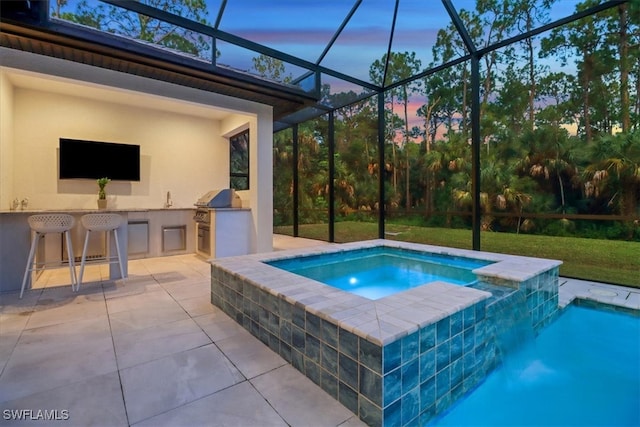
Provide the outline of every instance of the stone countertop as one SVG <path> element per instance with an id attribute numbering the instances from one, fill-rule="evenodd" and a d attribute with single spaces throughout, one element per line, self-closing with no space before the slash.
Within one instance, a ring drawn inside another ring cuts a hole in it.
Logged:
<path id="1" fill-rule="evenodd" d="M 94 209 L 76 209 L 72 208 L 48 209 L 42 209 L 8 210 L 0 210 L 0 214 L 28 214 L 63 213 L 75 214 L 96 213 L 123 212 L 146 212 L 169 211 L 195 211 L 197 207 L 181 207 L 159 208 L 136 208 Z M 209 208 L 210 210 L 219 211 L 251 211 L 250 207 L 236 207 L 232 208 Z"/>
<path id="2" fill-rule="evenodd" d="M 195 207 L 172 207 L 170 208 L 127 208 L 117 209 L 119 208 L 111 209 L 76 209 L 72 208 L 48 209 L 31 209 L 19 210 L 21 209 L 13 210 L 0 210 L 0 214 L 32 214 L 55 213 L 65 213 L 74 214 L 95 213 L 122 212 L 139 212 L 162 211 L 174 211 L 195 210 Z"/>

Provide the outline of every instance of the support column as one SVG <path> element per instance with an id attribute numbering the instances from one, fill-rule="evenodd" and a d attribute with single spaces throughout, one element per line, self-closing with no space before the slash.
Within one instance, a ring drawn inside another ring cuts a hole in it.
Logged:
<path id="1" fill-rule="evenodd" d="M 328 241 L 333 243 L 335 240 L 335 164 L 335 146 L 334 109 L 328 113 L 328 127 L 328 164 L 329 170 L 328 176 L 329 198 L 328 205 L 329 203 L 328 212 L 329 218 Z"/>
<path id="2" fill-rule="evenodd" d="M 294 124 L 292 129 L 293 149 L 293 181 L 292 185 L 293 217 L 293 237 L 299 237 L 299 167 L 298 169 L 299 161 L 299 147 L 298 124 Z"/>
<path id="3" fill-rule="evenodd" d="M 472 214 L 472 246 L 473 250 L 480 250 L 481 245 L 480 238 L 481 211 L 480 196 L 480 145 L 481 141 L 480 128 L 480 85 L 479 66 L 480 58 L 477 54 L 471 57 L 472 106 L 471 113 L 472 160 L 472 174 L 471 178 L 472 184 L 472 197 L 473 201 Z"/>
<path id="4" fill-rule="evenodd" d="M 379 92 L 378 97 L 378 178 L 378 238 L 383 239 L 385 238 L 385 125 L 384 92 Z"/>

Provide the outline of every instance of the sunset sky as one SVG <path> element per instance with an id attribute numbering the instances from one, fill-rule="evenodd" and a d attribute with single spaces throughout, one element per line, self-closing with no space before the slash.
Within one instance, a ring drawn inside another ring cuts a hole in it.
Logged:
<path id="1" fill-rule="evenodd" d="M 219 29 L 316 64 L 329 42 L 355 4 L 357 0 L 226 0 Z M 387 51 L 390 38 L 395 0 L 363 0 L 320 65 L 369 82 L 369 68 L 374 61 L 380 59 Z M 414 52 L 424 68 L 433 61 L 432 50 L 438 31 L 446 27 L 451 22 L 441 0 L 400 0 L 392 48 L 396 52 Z M 221 52 L 220 62 L 241 69 L 248 69 L 255 54 L 232 46 L 225 47 L 224 42 L 218 48 Z M 557 0 L 548 19 L 552 21 L 571 14 L 579 0 Z M 212 25 L 216 20 L 224 0 L 206 0 L 208 20 Z M 451 0 L 457 11 L 475 9 L 476 0 Z M 70 0 L 64 8 L 68 11 L 74 11 L 79 0 Z M 144 0 L 143 3 L 160 4 L 160 0 Z M 101 4 L 96 0 L 87 0 L 90 6 Z M 295 75 L 303 71 L 292 67 L 291 72 Z"/>
<path id="2" fill-rule="evenodd" d="M 213 25 L 218 17 L 220 8 L 224 3 L 224 11 L 218 29 L 315 64 L 355 4 L 356 0 L 236 0 L 207 0 L 207 21 Z M 390 38 L 395 2 L 391 0 L 362 0 L 360 5 L 320 64 L 325 67 L 370 83 L 369 70 L 374 61 L 381 59 L 387 51 Z M 423 69 L 433 62 L 432 48 L 439 30 L 447 27 L 451 22 L 448 13 L 440 0 L 400 0 L 392 46 L 393 52 L 414 52 Z M 257 53 L 218 40 L 217 48 L 220 53 L 217 62 L 241 70 L 250 70 Z M 549 22 L 568 16 L 575 10 L 578 0 L 557 0 L 549 15 Z M 361 86 L 323 75 L 321 83 L 330 85 L 332 93 L 352 91 L 360 93 L 364 90 Z M 415 116 L 415 112 L 425 101 L 415 96 L 409 106 L 412 116 L 412 125 L 421 123 L 422 119 Z M 457 11 L 475 9 L 476 0 L 451 0 Z M 287 65 L 286 73 L 296 77 L 306 72 L 304 68 Z M 78 0 L 69 0 L 64 10 L 74 12 Z M 146 0 L 142 3 L 161 4 L 160 0 Z M 92 7 L 101 4 L 96 0 L 87 0 Z M 557 66 L 556 62 L 548 61 L 549 66 Z"/>

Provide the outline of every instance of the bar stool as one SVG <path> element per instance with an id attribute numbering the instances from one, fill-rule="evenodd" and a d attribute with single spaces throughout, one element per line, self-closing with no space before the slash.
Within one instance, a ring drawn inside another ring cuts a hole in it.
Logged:
<path id="1" fill-rule="evenodd" d="M 81 261 L 81 265 L 78 284 L 77 286 L 78 290 L 82 282 L 83 274 L 86 263 L 86 254 L 89 240 L 89 236 L 92 231 L 106 231 L 109 238 L 109 232 L 112 231 L 114 236 L 117 255 L 117 261 L 119 266 L 121 277 L 124 280 L 125 279 L 117 234 L 117 229 L 120 225 L 122 221 L 122 217 L 118 214 L 106 213 L 102 213 L 98 214 L 87 214 L 81 217 L 81 222 L 86 231 L 84 246 Z M 107 261 L 109 264 L 116 261 L 111 261 L 110 255 Z"/>
<path id="2" fill-rule="evenodd" d="M 26 283 L 30 273 L 34 270 L 34 265 L 35 251 L 40 238 L 49 233 L 64 233 L 66 240 L 72 286 L 72 291 L 74 290 L 74 286 L 78 284 L 76 275 L 70 231 L 75 224 L 75 220 L 73 216 L 66 214 L 38 214 L 28 217 L 28 222 L 31 229 L 35 233 L 32 240 L 30 251 L 21 287 L 20 298 L 22 298 Z"/>

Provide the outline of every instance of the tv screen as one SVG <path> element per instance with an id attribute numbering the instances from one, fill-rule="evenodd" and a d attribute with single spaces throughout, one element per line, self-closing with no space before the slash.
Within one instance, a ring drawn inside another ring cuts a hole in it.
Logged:
<path id="1" fill-rule="evenodd" d="M 66 179 L 84 178 L 95 179 L 107 177 L 112 180 L 131 181 L 140 181 L 140 145 L 123 144 L 60 138 L 59 163 L 59 179 Z"/>

